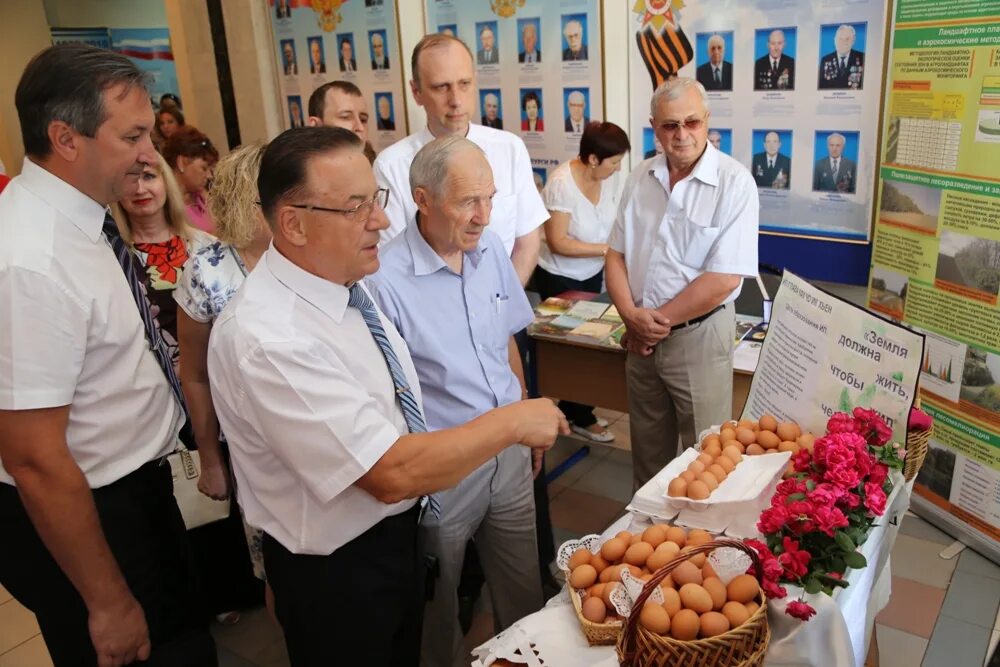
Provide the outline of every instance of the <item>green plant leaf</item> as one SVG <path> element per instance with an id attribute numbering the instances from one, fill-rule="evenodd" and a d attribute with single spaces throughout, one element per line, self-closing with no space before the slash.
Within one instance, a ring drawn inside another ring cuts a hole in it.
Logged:
<path id="1" fill-rule="evenodd" d="M 845 555 L 844 559 L 846 564 L 853 569 L 860 569 L 866 567 L 867 561 L 865 557 L 860 553 L 855 551 Z"/>
<path id="2" fill-rule="evenodd" d="M 845 552 L 855 552 L 856 548 L 857 548 L 854 542 L 846 532 L 842 531 L 838 531 L 835 536 L 836 544 Z"/>
<path id="3" fill-rule="evenodd" d="M 803 588 L 807 593 L 814 594 L 819 593 L 823 587 L 821 583 L 814 577 L 811 577 L 805 580 Z"/>
<path id="4" fill-rule="evenodd" d="M 848 389 L 845 387 L 842 391 L 840 397 L 838 408 L 839 412 L 852 413 L 853 407 Z"/>

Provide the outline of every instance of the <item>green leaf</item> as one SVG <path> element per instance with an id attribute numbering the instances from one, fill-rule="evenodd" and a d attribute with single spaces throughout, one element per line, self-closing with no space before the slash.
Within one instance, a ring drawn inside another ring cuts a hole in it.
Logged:
<path id="1" fill-rule="evenodd" d="M 892 374 L 892 378 L 896 381 L 901 383 L 902 381 L 903 383 L 904 373 L 901 371 L 897 371 Z"/>
<path id="2" fill-rule="evenodd" d="M 860 569 L 866 567 L 867 561 L 865 557 L 860 553 L 855 551 L 845 555 L 845 563 L 850 567 L 854 569 Z"/>
<path id="3" fill-rule="evenodd" d="M 870 406 L 875 394 L 876 386 L 873 382 L 869 382 L 864 390 L 859 397 L 858 402 L 858 406 L 868 408 Z"/>
<path id="4" fill-rule="evenodd" d="M 806 487 L 809 492 L 815 490 L 816 486 L 815 480 L 809 479 L 807 480 L 806 481 Z"/>
<path id="5" fill-rule="evenodd" d="M 845 560 L 840 556 L 834 556 L 831 560 L 831 571 L 836 572 L 839 574 L 843 574 L 847 567 Z"/>
<path id="6" fill-rule="evenodd" d="M 807 593 L 811 594 L 815 594 L 820 592 L 823 587 L 819 581 L 813 577 L 808 578 L 810 579 L 805 580 L 803 588 Z"/>
<path id="7" fill-rule="evenodd" d="M 839 412 L 851 413 L 853 409 L 853 405 L 851 401 L 850 394 L 846 386 L 842 391 L 840 397 L 838 408 Z"/>
<path id="8" fill-rule="evenodd" d="M 842 550 L 849 553 L 855 551 L 857 547 L 849 535 L 843 531 L 838 531 L 835 536 L 836 543 Z"/>
<path id="9" fill-rule="evenodd" d="M 805 493 L 796 493 L 788 496 L 787 499 L 788 501 L 793 502 L 805 499 Z"/>

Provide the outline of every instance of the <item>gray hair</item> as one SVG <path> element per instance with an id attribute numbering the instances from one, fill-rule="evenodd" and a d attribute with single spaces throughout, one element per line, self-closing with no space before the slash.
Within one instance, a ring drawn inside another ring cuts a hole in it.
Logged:
<path id="1" fill-rule="evenodd" d="M 694 89 L 698 92 L 705 110 L 709 110 L 707 94 L 703 85 L 693 78 L 679 76 L 665 81 L 654 91 L 650 105 L 650 115 L 654 117 L 657 108 L 661 101 L 672 101 L 678 99 L 690 89 Z"/>
<path id="2" fill-rule="evenodd" d="M 410 166 L 409 177 L 411 195 L 415 195 L 417 188 L 423 188 L 436 196 L 441 195 L 447 181 L 449 166 L 452 158 L 457 154 L 467 150 L 473 149 L 485 158 L 485 154 L 479 146 L 465 137 L 454 135 L 449 135 L 434 139 L 418 151 Z"/>
<path id="3" fill-rule="evenodd" d="M 15 100 L 25 153 L 36 158 L 46 158 L 52 149 L 48 135 L 48 126 L 55 121 L 62 121 L 83 136 L 94 137 L 98 129 L 107 119 L 104 96 L 104 91 L 117 86 L 122 86 L 121 96 L 127 95 L 136 87 L 148 92 L 152 77 L 137 68 L 129 59 L 120 54 L 79 43 L 66 43 L 52 46 L 42 51 L 31 60 L 23 72 L 15 93 Z"/>
<path id="4" fill-rule="evenodd" d="M 484 103 L 488 103 L 491 99 L 499 105 L 499 97 L 494 93 L 487 93 L 484 97 Z"/>
<path id="5" fill-rule="evenodd" d="M 709 47 L 714 43 L 719 43 L 725 46 L 725 41 L 723 37 L 717 33 L 715 33 L 709 37 L 707 43 Z"/>
<path id="6" fill-rule="evenodd" d="M 846 32 L 850 32 L 852 38 L 856 38 L 856 30 L 852 25 L 848 24 L 841 24 L 837 29 L 836 33 L 841 33 L 842 31 Z"/>
<path id="7" fill-rule="evenodd" d="M 578 90 L 573 90 L 569 95 L 567 99 L 568 103 L 578 103 L 585 104 L 586 100 L 585 96 L 582 92 Z"/>
<path id="8" fill-rule="evenodd" d="M 832 139 L 839 138 L 841 142 L 846 143 L 846 138 L 843 134 L 836 132 L 829 134 L 827 138 L 827 144 Z"/>

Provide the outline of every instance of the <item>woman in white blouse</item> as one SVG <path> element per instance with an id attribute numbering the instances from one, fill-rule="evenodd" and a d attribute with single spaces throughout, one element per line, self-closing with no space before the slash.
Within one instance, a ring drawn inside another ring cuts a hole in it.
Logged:
<path id="1" fill-rule="evenodd" d="M 543 198 L 551 216 L 544 226 L 544 238 L 533 283 L 543 299 L 568 291 L 601 292 L 607 240 L 618 208 L 622 184 L 617 176 L 623 159 L 630 149 L 628 137 L 622 128 L 610 122 L 592 122 L 586 126 L 581 137 L 579 155 L 553 170 L 543 191 Z M 607 424 L 594 415 L 592 406 L 563 401 L 559 405 L 576 433 L 598 442 L 611 442 L 615 437 L 606 429 Z"/>

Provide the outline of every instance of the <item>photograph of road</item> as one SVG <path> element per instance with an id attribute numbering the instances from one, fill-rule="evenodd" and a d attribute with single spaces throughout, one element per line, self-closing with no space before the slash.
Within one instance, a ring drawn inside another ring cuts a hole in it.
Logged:
<path id="1" fill-rule="evenodd" d="M 906 292 L 909 278 L 903 274 L 873 264 L 870 287 L 869 307 L 888 316 L 898 320 L 902 319 L 904 315 Z"/>
<path id="2" fill-rule="evenodd" d="M 941 191 L 936 189 L 913 184 L 884 180 L 882 188 L 880 214 L 880 221 L 892 225 L 901 226 L 932 235 L 936 234 L 940 207 Z"/>

